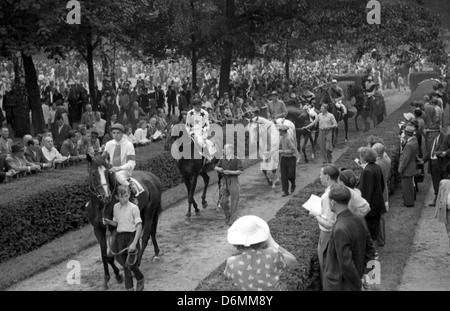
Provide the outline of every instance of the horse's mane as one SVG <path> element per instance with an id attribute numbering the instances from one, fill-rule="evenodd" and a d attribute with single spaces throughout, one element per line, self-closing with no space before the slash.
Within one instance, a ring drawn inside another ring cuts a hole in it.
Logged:
<path id="1" fill-rule="evenodd" d="M 107 168 L 109 167 L 109 165 L 104 157 L 100 156 L 94 156 L 96 157 L 92 157 L 92 163 L 93 163 L 97 166 L 103 166 Z"/>

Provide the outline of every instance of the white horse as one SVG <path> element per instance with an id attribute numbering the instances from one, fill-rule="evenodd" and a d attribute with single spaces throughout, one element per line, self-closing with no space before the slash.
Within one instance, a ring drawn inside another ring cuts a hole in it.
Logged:
<path id="1" fill-rule="evenodd" d="M 262 160 L 260 167 L 261 171 L 264 173 L 269 185 L 275 188 L 275 184 L 279 181 L 279 177 L 277 173 L 277 170 L 279 166 L 279 151 L 280 135 L 276 124 L 262 117 L 253 117 L 247 126 L 249 133 L 250 150 L 256 150 L 255 146 L 259 146 L 258 152 Z"/>

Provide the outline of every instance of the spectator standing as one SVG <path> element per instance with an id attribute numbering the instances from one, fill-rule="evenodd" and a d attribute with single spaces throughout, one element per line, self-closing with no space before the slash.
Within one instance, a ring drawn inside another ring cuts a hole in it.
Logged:
<path id="1" fill-rule="evenodd" d="M 240 186 L 238 176 L 243 173 L 242 161 L 236 158 L 234 152 L 234 146 L 230 144 L 224 145 L 225 159 L 220 159 L 215 168 L 215 170 L 222 174 L 221 186 L 220 189 L 221 193 L 220 196 L 221 200 L 220 204 L 224 211 L 225 215 L 225 223 L 228 225 L 232 225 L 236 221 L 239 212 L 238 208 L 239 206 Z"/>
<path id="2" fill-rule="evenodd" d="M 175 90 L 171 87 L 173 86 L 169 84 L 166 96 L 167 97 L 168 109 L 168 116 L 170 117 L 172 114 L 175 115 L 175 110 L 176 104 L 177 98 L 176 100 L 177 95 Z"/>
<path id="3" fill-rule="evenodd" d="M 92 128 L 95 118 L 94 113 L 92 110 L 92 105 L 88 104 L 86 106 L 86 112 L 83 113 L 80 123 L 86 125 L 86 126 L 88 129 Z"/>
<path id="4" fill-rule="evenodd" d="M 294 140 L 292 136 L 288 133 L 289 127 L 283 124 L 279 125 L 280 137 L 281 135 L 280 144 L 281 148 L 279 151 L 281 159 L 280 160 L 280 170 L 282 186 L 283 197 L 288 196 L 289 194 L 289 181 L 291 184 L 291 194 L 294 193 L 296 186 L 296 149 Z"/>
<path id="5" fill-rule="evenodd" d="M 106 130 L 106 120 L 102 119 L 101 117 L 101 113 L 98 111 L 97 111 L 93 114 L 95 115 L 95 119 L 93 123 L 92 131 L 96 131 L 100 140 L 102 140 Z"/>
<path id="6" fill-rule="evenodd" d="M 407 126 L 404 131 L 405 139 L 407 141 L 401 153 L 399 164 L 398 172 L 401 176 L 402 180 L 402 187 L 403 201 L 402 206 L 407 207 L 414 207 L 415 197 L 414 177 L 416 173 L 416 161 L 419 153 L 417 139 L 414 135 L 415 128 L 411 126 Z"/>
<path id="7" fill-rule="evenodd" d="M 318 139 L 319 147 L 323 156 L 324 161 L 323 162 L 324 164 L 328 164 L 332 163 L 332 154 L 333 150 L 332 139 L 332 135 L 333 129 L 337 128 L 337 123 L 334 115 L 328 112 L 329 106 L 325 104 L 321 106 L 321 112 L 318 116 L 312 123 L 305 127 L 305 129 L 314 128 L 317 123 L 319 126 L 319 135 Z"/>
<path id="8" fill-rule="evenodd" d="M 359 180 L 358 188 L 361 192 L 362 197 L 369 203 L 371 210 L 365 217 L 369 231 L 373 241 L 376 241 L 379 233 L 381 215 L 386 212 L 385 206 L 385 202 L 383 197 L 384 185 L 383 177 L 381 169 L 376 163 L 377 155 L 373 149 L 368 147 L 363 147 L 358 149 L 359 157 L 363 170 Z"/>
<path id="9" fill-rule="evenodd" d="M 63 142 L 67 139 L 68 134 L 71 129 L 70 126 L 65 124 L 62 116 L 57 116 L 56 122 L 54 124 L 52 130 L 52 136 L 54 140 L 54 145 L 57 150 L 60 150 Z"/>
<path id="10" fill-rule="evenodd" d="M 267 118 L 271 120 L 275 120 L 281 118 L 285 118 L 287 115 L 287 109 L 285 103 L 281 100 L 278 99 L 278 95 L 277 91 L 273 91 L 270 96 L 270 100 L 267 104 Z"/>
<path id="11" fill-rule="evenodd" d="M 356 186 L 358 181 L 355 174 L 352 169 L 340 168 L 339 171 L 339 176 L 338 183 L 344 185 L 350 190 L 351 194 L 351 198 L 348 206 L 349 210 L 358 215 L 362 217 L 366 216 L 370 210 L 370 206 L 368 202 L 362 197 L 361 192 Z"/>
<path id="12" fill-rule="evenodd" d="M 240 218 L 229 228 L 227 238 L 228 242 L 236 247 L 240 253 L 227 259 L 224 275 L 228 278 L 232 280 L 235 285 L 246 291 L 275 291 L 280 290 L 280 276 L 283 270 L 287 267 L 292 267 L 296 262 L 295 256 L 275 242 L 270 233 L 270 229 L 265 221 L 257 216 L 248 215 Z"/>
<path id="13" fill-rule="evenodd" d="M 322 281 L 323 284 L 324 272 L 324 252 L 326 251 L 329 239 L 331 234 L 331 230 L 335 222 L 336 218 L 335 213 L 331 211 L 330 203 L 329 198 L 329 193 L 332 186 L 338 184 L 339 172 L 338 168 L 334 166 L 329 165 L 324 167 L 321 169 L 319 177 L 322 184 L 327 187 L 325 191 L 321 197 L 321 213 L 318 215 L 311 212 L 310 215 L 316 217 L 320 229 L 320 233 L 317 250 L 318 252 L 319 265 Z"/>
<path id="14" fill-rule="evenodd" d="M 377 158 L 375 163 L 380 166 L 383 176 L 383 181 L 384 185 L 383 196 L 386 212 L 390 211 L 389 210 L 389 195 L 388 182 L 391 170 L 391 159 L 384 157 L 385 151 L 385 146 L 380 143 L 375 143 L 372 148 L 377 154 Z M 380 220 L 380 228 L 377 240 L 377 246 L 385 246 L 385 213 L 382 213 Z"/>
<path id="15" fill-rule="evenodd" d="M 439 190 L 436 202 L 436 207 L 435 218 L 440 222 L 445 224 L 449 245 L 450 243 L 450 186 L 450 179 L 444 179 L 440 181 Z M 450 173 L 449 171 L 450 165 L 447 165 L 446 169 L 448 174 Z"/>
<path id="16" fill-rule="evenodd" d="M 139 108 L 139 104 L 137 101 L 133 103 L 133 106 L 130 111 L 128 117 L 129 117 L 128 121 L 130 122 L 132 130 L 132 132 L 135 132 L 137 128 L 137 126 L 139 122 L 142 118 L 146 117 L 146 115 L 144 111 L 140 106 Z"/>
<path id="17" fill-rule="evenodd" d="M 336 220 L 331 233 L 325 257 L 325 264 L 324 291 L 361 291 L 362 285 L 362 279 L 365 273 L 368 261 L 375 258 L 375 252 L 369 232 L 363 219 L 350 211 L 348 207 L 351 196 L 349 189 L 342 185 L 333 185 L 329 191 L 329 203 L 332 212 L 336 214 Z"/>
<path id="18" fill-rule="evenodd" d="M 433 201 L 429 206 L 435 207 L 436 203 L 436 199 L 439 191 L 439 184 L 442 179 L 447 179 L 448 175 L 446 167 L 450 161 L 450 136 L 447 134 L 445 134 L 440 131 L 431 143 L 430 152 L 426 154 L 422 161 L 425 163 L 429 162 L 429 168 L 428 170 L 431 175 L 435 197 Z"/>

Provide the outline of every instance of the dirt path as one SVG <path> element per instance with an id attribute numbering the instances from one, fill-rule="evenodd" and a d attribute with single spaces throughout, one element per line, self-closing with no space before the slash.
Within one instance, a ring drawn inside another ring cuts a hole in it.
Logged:
<path id="1" fill-rule="evenodd" d="M 157 237 L 162 253 L 161 261 L 153 264 L 150 259 L 153 255 L 153 248 L 150 244 L 147 249 L 141 265 L 142 271 L 146 278 L 145 290 L 193 291 L 198 283 L 227 258 L 235 252 L 234 248 L 226 242 L 226 235 L 228 227 L 224 224 L 224 213 L 215 209 L 218 196 L 218 188 L 215 184 L 209 189 L 207 199 L 210 206 L 198 217 L 193 217 L 192 225 L 185 225 L 184 220 L 187 204 L 186 200 L 164 211 L 161 217 Z M 81 269 L 81 285 L 69 285 L 66 280 L 68 272 L 67 261 L 19 283 L 9 289 L 14 291 L 33 290 L 59 291 L 74 290 L 101 290 L 103 275 L 99 246 L 94 246 L 69 259 L 79 261 Z M 244 174 L 240 176 L 241 188 L 241 215 L 253 214 L 259 216 L 267 221 L 274 217 L 277 211 L 288 202 L 290 197 L 282 198 L 280 186 L 275 189 L 270 188 L 259 169 L 259 164 L 246 169 Z M 297 167 L 297 192 L 317 178 L 323 160 L 319 157 L 306 164 L 302 161 Z M 397 109 L 409 96 L 409 91 L 396 94 L 390 93 L 386 94 L 388 114 Z M 354 122 L 350 123 L 349 144 L 345 144 L 341 138 L 340 143 L 333 153 L 333 157 L 337 159 L 347 148 L 358 135 L 354 129 Z M 110 290 L 123 290 L 123 285 L 119 285 L 112 277 L 110 284 Z M 199 201 L 200 193 L 196 197 Z"/>

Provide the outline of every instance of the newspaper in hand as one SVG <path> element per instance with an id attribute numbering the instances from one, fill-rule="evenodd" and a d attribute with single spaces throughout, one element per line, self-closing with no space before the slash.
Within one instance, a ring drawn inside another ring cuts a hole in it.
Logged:
<path id="1" fill-rule="evenodd" d="M 311 195 L 310 199 L 301 206 L 314 214 L 319 215 L 321 214 L 322 207 L 321 204 L 321 198 L 315 195 Z"/>

